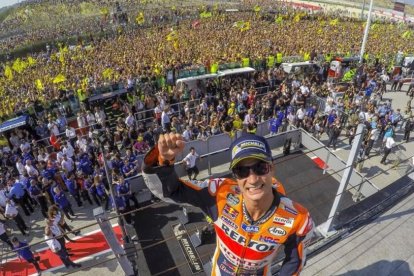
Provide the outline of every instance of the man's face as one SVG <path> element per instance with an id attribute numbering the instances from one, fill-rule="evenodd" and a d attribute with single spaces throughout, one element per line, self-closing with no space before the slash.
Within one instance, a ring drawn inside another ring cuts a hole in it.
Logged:
<path id="1" fill-rule="evenodd" d="M 236 178 L 239 187 L 245 199 L 249 201 L 255 201 L 257 202 L 263 199 L 265 195 L 272 192 L 272 185 L 273 165 L 269 163 L 264 162 L 254 158 L 249 158 L 239 162 L 236 167 L 250 167 L 249 175 L 247 177 L 239 179 L 240 178 Z M 254 172 L 252 168 L 256 166 L 256 167 L 260 166 L 262 170 L 266 174 L 259 175 Z"/>

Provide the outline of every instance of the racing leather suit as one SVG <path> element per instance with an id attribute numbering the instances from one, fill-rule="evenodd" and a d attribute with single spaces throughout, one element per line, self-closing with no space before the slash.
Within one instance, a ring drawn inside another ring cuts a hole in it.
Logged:
<path id="1" fill-rule="evenodd" d="M 145 157 L 143 167 L 143 176 L 146 184 L 153 194 L 166 202 L 178 204 L 188 204 L 199 207 L 213 220 L 217 237 L 216 248 L 212 262 L 212 275 L 271 275 L 271 265 L 284 244 L 285 257 L 279 275 L 298 275 L 305 264 L 306 254 L 305 249 L 311 238 L 314 225 L 309 213 L 305 208 L 284 196 L 285 192 L 282 186 L 276 182 L 273 189 L 274 199 L 272 206 L 258 221 L 253 222 L 244 206 L 242 195 L 236 182 L 231 179 L 219 178 L 200 181 L 195 180 L 189 181 L 179 179 L 174 169 L 173 162 L 165 161 L 158 156 L 158 148 L 154 147 Z"/>

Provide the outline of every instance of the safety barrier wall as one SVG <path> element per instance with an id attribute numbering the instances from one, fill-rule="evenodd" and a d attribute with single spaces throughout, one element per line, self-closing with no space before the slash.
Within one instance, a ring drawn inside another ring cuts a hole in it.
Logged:
<path id="1" fill-rule="evenodd" d="M 231 143 L 235 138 L 230 138 L 226 133 L 214 136 L 210 137 L 205 141 L 197 140 L 186 143 L 183 153 L 176 157 L 175 171 L 179 177 L 185 177 L 187 174 L 184 166 L 181 161 L 188 153 L 190 148 L 194 146 L 196 152 L 203 158 L 196 164 L 200 171 L 208 171 L 208 176 L 216 177 L 220 175 L 230 173 L 226 168 L 220 166 L 231 162 L 231 154 L 229 151 L 229 147 Z M 290 131 L 277 134 L 273 136 L 267 136 L 266 138 L 271 149 L 275 149 L 283 147 L 287 139 L 291 139 L 291 148 L 298 148 L 301 142 L 301 129 L 295 129 Z M 132 191 L 136 193 L 139 201 L 141 202 L 149 200 L 150 196 L 149 192 L 146 187 L 141 174 L 130 178 L 128 178 Z M 268 122 L 264 122 L 259 124 L 264 129 Z"/>

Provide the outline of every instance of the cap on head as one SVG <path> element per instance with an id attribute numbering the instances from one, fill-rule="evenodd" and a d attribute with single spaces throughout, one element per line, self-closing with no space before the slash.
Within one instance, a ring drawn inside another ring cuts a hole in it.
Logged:
<path id="1" fill-rule="evenodd" d="M 250 134 L 244 134 L 239 138 L 234 141 L 231 145 L 232 160 L 230 165 L 230 169 L 234 168 L 239 162 L 245 159 L 249 158 L 253 158 L 268 162 L 272 162 L 272 155 L 271 150 L 265 138 L 256 135 Z"/>

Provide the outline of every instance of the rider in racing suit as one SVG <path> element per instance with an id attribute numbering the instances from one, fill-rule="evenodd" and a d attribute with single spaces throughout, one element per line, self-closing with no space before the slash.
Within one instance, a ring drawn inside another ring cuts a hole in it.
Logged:
<path id="1" fill-rule="evenodd" d="M 313 231 L 313 222 L 308 212 L 305 208 L 285 197 L 284 188 L 273 178 L 269 178 L 271 182 L 271 192 L 273 196 L 270 206 L 260 218 L 254 221 L 246 208 L 245 199 L 240 187 L 235 180 L 222 178 L 210 179 L 203 181 L 188 181 L 178 178 L 175 172 L 173 158 L 161 158 L 162 146 L 172 148 L 177 154 L 180 150 L 174 149 L 183 146 L 172 137 L 176 134 L 166 134 L 160 138 L 158 145 L 150 150 L 144 159 L 143 176 L 146 184 L 153 194 L 166 202 L 178 204 L 187 203 L 201 208 L 213 220 L 217 238 L 217 244 L 212 263 L 212 275 L 271 275 L 271 265 L 284 244 L 285 258 L 280 271 L 280 275 L 298 275 L 305 264 L 306 254 L 305 249 L 309 242 Z M 255 142 L 267 148 L 266 158 L 271 157 L 270 149 L 264 138 L 254 135 L 249 135 Z M 238 146 L 252 146 L 251 140 L 246 141 L 246 138 L 240 138 L 233 143 L 239 142 Z M 253 152 L 251 148 L 244 148 L 244 154 Z M 233 148 L 233 154 L 237 158 L 239 154 Z M 264 159 L 256 154 L 259 159 Z M 232 166 L 235 159 L 233 157 Z"/>

